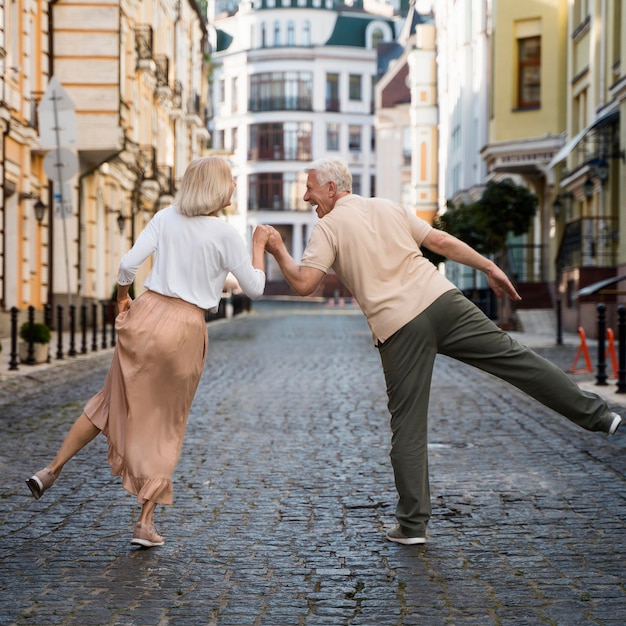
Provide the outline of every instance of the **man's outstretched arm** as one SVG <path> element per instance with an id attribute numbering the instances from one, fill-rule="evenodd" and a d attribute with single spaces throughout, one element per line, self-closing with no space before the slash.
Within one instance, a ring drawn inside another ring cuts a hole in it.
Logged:
<path id="1" fill-rule="evenodd" d="M 490 287 L 499 299 L 506 294 L 512 301 L 520 301 L 521 297 L 503 271 L 492 261 L 484 257 L 470 246 L 457 238 L 443 231 L 434 229 L 424 240 L 423 245 L 432 251 L 452 261 L 466 265 L 482 272 L 486 275 Z"/>
<path id="2" fill-rule="evenodd" d="M 326 274 L 320 270 L 300 265 L 296 263 L 287 250 L 280 234 L 277 230 L 272 227 L 267 227 L 271 229 L 271 233 L 266 245 L 267 251 L 274 256 L 286 280 L 295 293 L 301 296 L 305 296 L 312 295 L 315 291 Z"/>

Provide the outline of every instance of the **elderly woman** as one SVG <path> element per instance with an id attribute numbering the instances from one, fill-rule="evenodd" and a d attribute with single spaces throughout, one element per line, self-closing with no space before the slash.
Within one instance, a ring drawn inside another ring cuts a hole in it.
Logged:
<path id="1" fill-rule="evenodd" d="M 228 205 L 236 185 L 228 163 L 221 158 L 210 157 L 193 160 L 185 172 L 173 205 L 156 213 L 130 250 L 121 260 L 118 275 L 118 315 L 116 321 L 118 340 L 103 388 L 86 405 L 83 412 L 72 426 L 53 461 L 26 481 L 36 500 L 55 482 L 65 464 L 101 431 L 108 439 L 108 458 L 113 474 L 122 476 L 122 486 L 136 497 L 142 508 L 130 542 L 146 547 L 163 545 L 164 541 L 155 529 L 153 515 L 157 504 L 169 505 L 173 502 L 172 474 L 179 458 L 190 408 L 204 367 L 208 344 L 205 311 L 217 309 L 226 277 L 232 273 L 245 293 L 252 299 L 260 298 L 265 288 L 264 247 L 269 235 L 267 227 L 257 227 L 253 237 L 252 261 L 240 234 L 232 226 L 218 218 L 219 211 Z M 133 302 L 128 294 L 138 267 L 153 255 L 153 265 L 145 284 L 147 290 Z"/>

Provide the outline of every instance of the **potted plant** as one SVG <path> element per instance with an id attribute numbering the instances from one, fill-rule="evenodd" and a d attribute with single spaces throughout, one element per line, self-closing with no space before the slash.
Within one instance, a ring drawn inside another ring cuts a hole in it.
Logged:
<path id="1" fill-rule="evenodd" d="M 33 348 L 33 353 L 34 363 L 42 363 L 46 362 L 48 355 L 48 347 L 51 337 L 50 329 L 45 324 L 39 323 L 34 323 L 32 332 Z M 25 322 L 20 329 L 20 339 L 22 340 L 19 347 L 19 355 L 21 363 L 28 364 L 30 335 L 31 331 L 29 322 Z"/>

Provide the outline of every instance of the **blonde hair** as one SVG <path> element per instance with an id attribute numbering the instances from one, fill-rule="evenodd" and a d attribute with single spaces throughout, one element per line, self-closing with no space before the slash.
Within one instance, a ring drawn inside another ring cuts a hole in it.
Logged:
<path id="1" fill-rule="evenodd" d="M 184 173 L 177 193 L 174 202 L 178 212 L 187 216 L 211 215 L 229 205 L 233 191 L 233 181 L 231 168 L 227 161 L 218 157 L 203 157 L 192 160 Z"/>
<path id="2" fill-rule="evenodd" d="M 314 161 L 306 170 L 307 173 L 315 170 L 317 181 L 320 185 L 330 182 L 335 182 L 338 191 L 352 192 L 352 176 L 347 164 L 343 159 L 327 157 Z"/>

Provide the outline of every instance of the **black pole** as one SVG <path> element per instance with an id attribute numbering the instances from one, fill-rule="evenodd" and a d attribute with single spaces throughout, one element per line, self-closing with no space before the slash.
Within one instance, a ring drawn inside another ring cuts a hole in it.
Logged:
<path id="1" fill-rule="evenodd" d="M 34 343 L 35 325 L 34 327 L 35 321 L 34 322 L 35 308 L 31 304 L 28 308 L 28 351 L 26 363 L 31 365 L 35 364 Z"/>
<path id="2" fill-rule="evenodd" d="M 70 346 L 68 354 L 73 357 L 77 354 L 75 346 L 76 319 L 76 307 L 73 303 L 69 307 L 69 320 L 70 342 Z"/>
<path id="3" fill-rule="evenodd" d="M 81 304 L 80 314 L 81 336 L 81 354 L 87 354 L 87 304 Z"/>
<path id="4" fill-rule="evenodd" d="M 106 301 L 102 303 L 102 340 L 101 345 L 102 349 L 107 349 L 107 322 L 108 308 L 108 304 Z"/>
<path id="5" fill-rule="evenodd" d="M 596 385 L 602 386 L 607 385 L 605 350 L 606 330 L 606 308 L 604 304 L 601 303 L 597 305 L 598 317 L 598 357 L 597 368 Z"/>
<path id="6" fill-rule="evenodd" d="M 110 347 L 114 347 L 116 342 L 115 321 L 115 303 L 111 300 L 109 303 L 109 311 L 111 323 L 110 342 Z"/>
<path id="7" fill-rule="evenodd" d="M 18 315 L 19 311 L 16 307 L 12 307 L 10 311 L 11 331 L 11 344 L 10 355 L 9 370 L 19 370 L 18 361 L 17 343 L 18 329 Z"/>
<path id="8" fill-rule="evenodd" d="M 619 393 L 626 393 L 626 309 L 623 305 L 619 305 L 617 309 L 618 323 L 618 382 L 616 392 Z"/>
<path id="9" fill-rule="evenodd" d="M 44 322 L 46 326 L 50 329 L 52 329 L 52 321 L 53 323 L 52 314 L 52 306 L 47 302 L 44 306 Z M 50 347 L 48 346 L 47 362 L 50 363 L 51 361 Z"/>
<path id="10" fill-rule="evenodd" d="M 560 298 L 556 300 L 557 321 L 557 345 L 563 345 L 563 339 L 562 316 L 562 302 Z"/>
<path id="11" fill-rule="evenodd" d="M 97 351 L 98 347 L 97 346 L 97 305 L 94 301 L 92 304 L 92 343 L 91 347 L 92 351 Z"/>
<path id="12" fill-rule="evenodd" d="M 63 359 L 63 305 L 57 305 L 57 348 L 56 359 Z"/>

